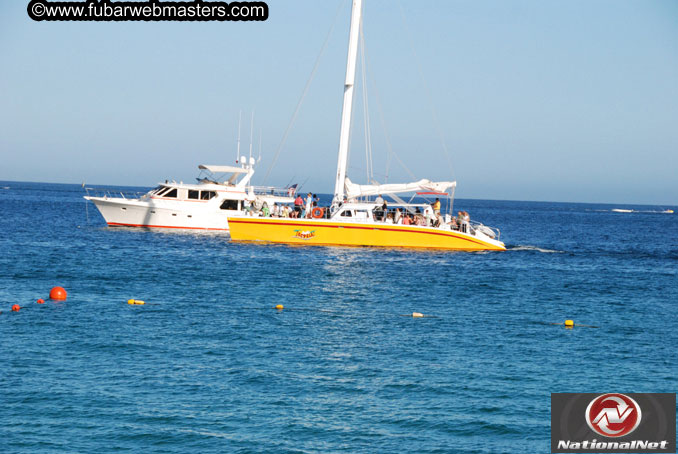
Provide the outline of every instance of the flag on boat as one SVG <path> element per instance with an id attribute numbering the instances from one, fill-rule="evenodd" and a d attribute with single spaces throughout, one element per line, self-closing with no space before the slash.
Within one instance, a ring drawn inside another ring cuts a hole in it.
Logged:
<path id="1" fill-rule="evenodd" d="M 294 195 L 296 192 L 298 185 L 299 184 L 295 183 L 287 188 L 287 192 L 290 197 Z"/>

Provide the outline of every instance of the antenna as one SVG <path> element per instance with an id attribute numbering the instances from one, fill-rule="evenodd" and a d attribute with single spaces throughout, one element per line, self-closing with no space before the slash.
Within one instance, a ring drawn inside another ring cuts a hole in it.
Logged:
<path id="1" fill-rule="evenodd" d="M 262 140 L 263 132 L 262 128 L 260 128 L 259 147 L 259 155 L 257 161 L 258 162 L 260 162 L 262 154 Z"/>
<path id="2" fill-rule="evenodd" d="M 236 159 L 235 161 L 237 165 L 240 154 L 240 144 L 241 134 L 240 136 L 241 128 L 241 124 L 242 110 L 240 110 L 239 115 L 238 137 L 237 144 Z"/>
<path id="3" fill-rule="evenodd" d="M 253 126 L 254 116 L 254 112 L 253 110 L 251 116 L 250 135 L 250 143 L 249 152 L 250 164 L 252 160 L 252 156 L 253 136 Z"/>

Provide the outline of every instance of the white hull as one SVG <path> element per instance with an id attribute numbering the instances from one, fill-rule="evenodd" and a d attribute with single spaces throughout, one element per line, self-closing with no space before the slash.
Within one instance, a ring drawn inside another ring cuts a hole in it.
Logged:
<path id="1" fill-rule="evenodd" d="M 188 184 L 167 181 L 142 196 L 135 195 L 131 197 L 117 191 L 104 190 L 103 195 L 90 196 L 89 191 L 95 189 L 87 187 L 88 195 L 84 198 L 94 203 L 109 226 L 117 226 L 146 228 L 199 230 L 225 232 L 229 232 L 228 217 L 243 217 L 249 214 L 260 215 L 260 209 L 269 209 L 277 204 L 288 204 L 294 201 L 293 195 L 297 185 L 289 188 L 255 187 L 247 185 L 254 173 L 253 163 L 245 164 L 245 156 L 242 167 L 199 165 L 200 169 L 208 173 L 208 177 L 198 178 L 198 184 Z M 226 182 L 218 182 L 213 172 L 231 175 Z M 237 182 L 239 175 L 245 176 Z"/>
<path id="2" fill-rule="evenodd" d="M 180 201 L 174 202 L 152 200 L 144 201 L 130 199 L 95 197 L 85 197 L 95 204 L 109 226 L 141 227 L 146 228 L 204 230 L 229 232 L 227 217 L 235 217 L 244 216 L 243 212 L 232 210 L 220 210 L 218 204 L 208 202 L 199 206 L 191 206 L 189 211 L 186 207 L 187 202 Z"/>

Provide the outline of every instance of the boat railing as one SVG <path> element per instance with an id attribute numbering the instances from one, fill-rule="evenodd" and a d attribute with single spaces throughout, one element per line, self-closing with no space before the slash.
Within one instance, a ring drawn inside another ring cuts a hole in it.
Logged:
<path id="1" fill-rule="evenodd" d="M 88 197 L 97 197 L 109 199 L 113 198 L 132 199 L 140 199 L 148 197 L 148 193 L 136 191 L 124 191 L 114 188 L 107 188 L 99 187 L 95 188 L 91 187 L 84 187 Z"/>
<path id="2" fill-rule="evenodd" d="M 295 191 L 287 188 L 283 188 L 268 186 L 252 186 L 251 188 L 256 195 L 270 196 L 281 197 L 295 197 Z"/>
<path id="3" fill-rule="evenodd" d="M 473 232 L 479 231 L 488 236 L 493 237 L 499 241 L 501 233 L 499 228 L 487 226 L 479 222 L 475 221 L 470 221 L 469 223 Z"/>

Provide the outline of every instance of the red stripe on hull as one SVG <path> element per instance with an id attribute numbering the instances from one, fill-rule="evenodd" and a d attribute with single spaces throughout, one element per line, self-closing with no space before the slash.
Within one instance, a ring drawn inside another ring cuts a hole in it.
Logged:
<path id="1" fill-rule="evenodd" d="M 175 229 L 203 230 L 218 231 L 229 231 L 229 229 L 212 228 L 194 227 L 170 226 L 153 225 L 131 224 L 110 222 L 106 225 L 113 226 L 135 227 L 152 228 Z"/>

